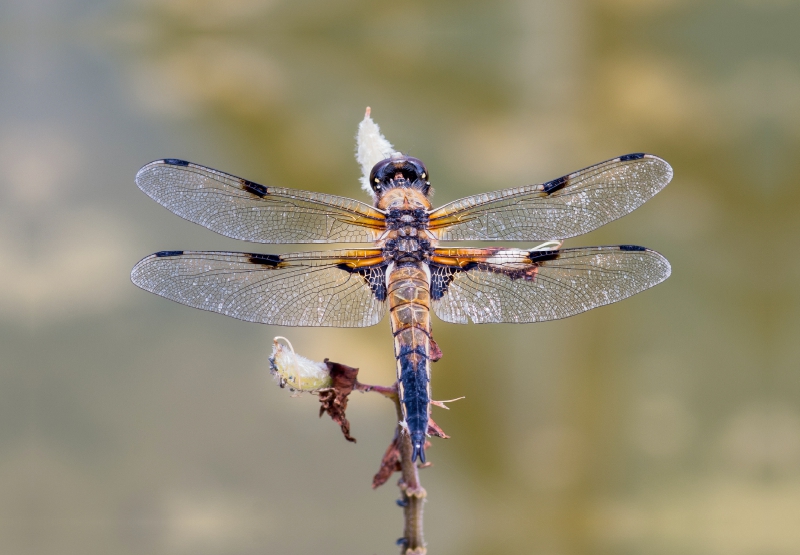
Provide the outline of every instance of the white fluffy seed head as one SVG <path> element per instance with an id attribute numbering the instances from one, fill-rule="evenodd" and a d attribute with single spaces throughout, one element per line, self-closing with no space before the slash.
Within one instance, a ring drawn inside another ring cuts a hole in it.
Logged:
<path id="1" fill-rule="evenodd" d="M 314 361 L 295 353 L 290 343 L 284 337 L 275 337 L 273 341 L 273 348 L 271 357 L 269 358 L 271 371 L 280 385 L 299 391 L 311 392 L 332 387 L 332 383 L 328 366 L 323 362 Z M 280 338 L 284 340 L 288 346 L 279 342 Z"/>
<path id="2" fill-rule="evenodd" d="M 374 165 L 383 160 L 392 156 L 395 152 L 394 148 L 390 142 L 381 134 L 379 127 L 372 119 L 370 115 L 371 109 L 367 107 L 364 119 L 360 122 L 356 137 L 357 143 L 356 154 L 356 158 L 362 169 L 361 186 L 364 191 L 370 194 L 375 201 L 375 194 L 369 182 L 369 176 Z"/>

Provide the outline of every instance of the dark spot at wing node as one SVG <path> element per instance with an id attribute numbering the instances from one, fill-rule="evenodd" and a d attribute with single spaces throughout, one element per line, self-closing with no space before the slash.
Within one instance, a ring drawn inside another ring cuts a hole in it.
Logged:
<path id="1" fill-rule="evenodd" d="M 645 251 L 648 250 L 644 247 L 633 245 L 619 245 L 619 249 L 623 251 Z"/>
<path id="2" fill-rule="evenodd" d="M 174 251 L 162 251 L 158 252 L 153 256 L 160 257 L 166 257 L 179 256 L 181 255 L 185 252 L 181 250 L 178 250 Z"/>
<path id="3" fill-rule="evenodd" d="M 619 160 L 621 161 L 625 161 L 636 160 L 641 159 L 645 157 L 645 153 L 632 153 L 626 155 L 620 156 Z"/>
<path id="4" fill-rule="evenodd" d="M 561 253 L 559 250 L 541 250 L 539 251 L 533 251 L 529 252 L 529 259 L 534 263 L 538 263 L 546 261 L 555 260 L 559 258 Z"/>
<path id="5" fill-rule="evenodd" d="M 169 165 L 184 166 L 188 166 L 190 162 L 178 159 L 164 159 L 163 161 L 164 163 Z"/>
<path id="6" fill-rule="evenodd" d="M 268 193 L 268 189 L 264 186 L 250 181 L 245 179 L 239 179 L 240 184 L 245 191 L 261 198 L 265 197 Z"/>
<path id="7" fill-rule="evenodd" d="M 276 267 L 281 263 L 281 258 L 279 255 L 265 254 L 249 254 L 249 263 L 272 267 Z"/>
<path id="8" fill-rule="evenodd" d="M 550 194 L 566 187 L 569 181 L 569 176 L 562 176 L 562 177 L 552 180 L 543 184 L 543 189 L 546 194 Z"/>

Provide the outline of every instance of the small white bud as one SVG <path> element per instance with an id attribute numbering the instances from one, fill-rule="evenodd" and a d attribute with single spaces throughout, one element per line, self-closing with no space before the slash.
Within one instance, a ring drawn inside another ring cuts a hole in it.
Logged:
<path id="1" fill-rule="evenodd" d="M 332 387 L 332 383 L 328 365 L 323 362 L 317 362 L 296 354 L 289 340 L 283 337 L 278 336 L 273 339 L 273 348 L 271 357 L 269 358 L 271 371 L 281 387 L 288 387 L 296 391 L 312 392 Z M 281 344 L 279 340 L 285 341 L 288 346 Z"/>
<path id="2" fill-rule="evenodd" d="M 371 111 L 369 107 L 366 110 L 365 117 L 359 125 L 356 137 L 357 143 L 356 154 L 356 158 L 362 169 L 361 185 L 363 190 L 370 194 L 374 200 L 375 195 L 369 182 L 369 176 L 374 165 L 383 160 L 392 156 L 395 152 L 394 148 L 390 142 L 381 134 L 379 126 L 374 122 L 370 116 Z"/>

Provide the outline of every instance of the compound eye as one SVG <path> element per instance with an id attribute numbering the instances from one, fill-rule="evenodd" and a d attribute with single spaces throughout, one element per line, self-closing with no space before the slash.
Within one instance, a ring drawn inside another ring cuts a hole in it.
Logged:
<path id="1" fill-rule="evenodd" d="M 429 180 L 429 175 L 427 169 L 422 161 L 416 158 L 408 158 L 409 163 L 413 165 L 416 175 L 421 179 L 425 181 Z"/>
<path id="2" fill-rule="evenodd" d="M 391 160 L 387 159 L 379 162 L 374 166 L 370 173 L 369 182 L 373 189 L 376 190 L 381 189 L 379 184 L 384 177 L 385 179 L 384 173 L 387 166 Z"/>
<path id="3" fill-rule="evenodd" d="M 419 170 L 418 174 L 421 180 L 429 184 L 430 177 L 427 169 L 424 165 L 420 164 Z"/>

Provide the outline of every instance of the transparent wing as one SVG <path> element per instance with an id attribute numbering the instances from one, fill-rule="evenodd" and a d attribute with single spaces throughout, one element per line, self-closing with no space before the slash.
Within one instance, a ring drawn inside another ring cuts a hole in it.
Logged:
<path id="1" fill-rule="evenodd" d="M 381 250 L 333 251 L 271 255 L 250 253 L 218 252 L 164 251 L 145 257 L 132 270 L 131 278 L 134 284 L 148 291 L 185 305 L 223 314 L 246 321 L 289 326 L 365 327 L 378 323 L 385 313 L 385 267 Z"/>
<path id="2" fill-rule="evenodd" d="M 641 247 L 621 245 L 542 251 L 527 251 L 516 249 L 437 249 L 434 260 L 441 262 L 431 264 L 433 309 L 443 321 L 457 323 L 525 323 L 560 319 L 624 299 L 664 281 L 670 274 L 670 266 L 667 260 L 657 252 Z"/>
<path id="3" fill-rule="evenodd" d="M 589 232 L 636 209 L 667 185 L 672 177 L 672 168 L 663 160 L 650 154 L 629 154 L 584 169 L 543 184 L 525 186 L 472 196 L 445 205 L 430 213 L 430 229 L 442 241 L 479 240 L 540 241 L 564 239 Z"/>
<path id="4" fill-rule="evenodd" d="M 261 243 L 302 243 L 373 242 L 384 227 L 384 213 L 362 202 L 337 196 L 291 189 L 268 187 L 193 163 L 172 159 L 153 161 L 141 169 L 136 176 L 136 183 L 146 194 L 179 216 L 226 236 Z"/>

